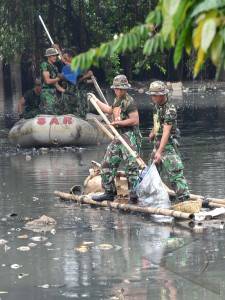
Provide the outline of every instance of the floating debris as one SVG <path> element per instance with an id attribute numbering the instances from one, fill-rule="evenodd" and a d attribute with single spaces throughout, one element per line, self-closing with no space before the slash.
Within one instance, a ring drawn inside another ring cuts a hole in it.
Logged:
<path id="1" fill-rule="evenodd" d="M 83 245 L 93 245 L 95 243 L 90 241 L 89 241 L 85 241 L 84 240 Z"/>
<path id="2" fill-rule="evenodd" d="M 34 196 L 32 198 L 34 202 L 39 200 L 39 198 Z"/>
<path id="3" fill-rule="evenodd" d="M 48 284 L 43 284 L 45 285 L 37 286 L 44 289 L 47 289 L 51 286 Z"/>
<path id="4" fill-rule="evenodd" d="M 41 241 L 45 241 L 49 238 L 41 236 L 34 236 L 36 237 L 32 237 L 31 240 L 38 242 Z"/>
<path id="5" fill-rule="evenodd" d="M 110 244 L 101 244 L 95 247 L 98 249 L 103 250 L 109 250 L 113 248 L 114 247 Z"/>
<path id="6" fill-rule="evenodd" d="M 38 245 L 35 243 L 30 243 L 27 245 L 31 248 L 36 247 Z"/>
<path id="7" fill-rule="evenodd" d="M 48 242 L 46 243 L 45 244 L 46 247 L 51 247 L 52 245 L 52 243 L 50 242 Z"/>
<path id="8" fill-rule="evenodd" d="M 56 234 L 56 230 L 54 228 L 50 231 L 52 235 L 55 235 Z"/>
<path id="9" fill-rule="evenodd" d="M 23 252 L 30 251 L 31 250 L 29 246 L 21 246 L 16 249 Z"/>
<path id="10" fill-rule="evenodd" d="M 30 275 L 25 273 L 21 273 L 17 276 L 19 280 L 20 279 L 21 279 Z"/>
<path id="11" fill-rule="evenodd" d="M 28 239 L 28 235 L 21 235 L 16 237 L 19 239 Z"/>
<path id="12" fill-rule="evenodd" d="M 4 245 L 4 251 L 6 252 L 12 248 L 6 245 Z"/>
<path id="13" fill-rule="evenodd" d="M 3 239 L 0 239 L 0 246 L 2 245 L 6 245 L 4 244 L 8 243 L 8 241 Z"/>
<path id="14" fill-rule="evenodd" d="M 8 292 L 6 291 L 0 291 L 0 294 L 8 294 Z"/>
<path id="15" fill-rule="evenodd" d="M 18 269 L 24 266 L 21 265 L 15 264 L 13 264 L 9 267 L 12 269 Z"/>
<path id="16" fill-rule="evenodd" d="M 25 226 L 28 227 L 44 226 L 49 225 L 56 225 L 57 222 L 52 218 L 45 215 L 42 215 L 41 217 L 32 221 L 28 222 L 27 222 Z"/>
<path id="17" fill-rule="evenodd" d="M 29 155 L 26 155 L 25 157 L 26 161 L 29 161 L 33 158 Z"/>
<path id="18" fill-rule="evenodd" d="M 74 249 L 79 252 L 84 253 L 88 251 L 88 247 L 84 245 L 81 246 Z"/>

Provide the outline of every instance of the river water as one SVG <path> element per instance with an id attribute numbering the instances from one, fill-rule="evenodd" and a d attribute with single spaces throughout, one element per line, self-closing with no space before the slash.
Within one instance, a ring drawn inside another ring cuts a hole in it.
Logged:
<path id="1" fill-rule="evenodd" d="M 223 229 L 208 229 L 202 233 L 192 233 L 188 230 L 154 223 L 150 219 L 137 215 L 131 215 L 59 201 L 53 194 L 55 190 L 68 191 L 73 184 L 81 184 L 87 175 L 91 160 L 101 161 L 105 150 L 104 146 L 98 147 L 49 149 L 48 154 L 35 149 L 18 149 L 8 144 L 7 135 L 14 116 L 11 110 L 16 108 L 15 94 L 13 99 L 1 98 L 0 139 L 0 284 L 0 299 L 65 299 L 69 298 L 80 299 L 136 299 L 140 300 L 151 299 L 177 299 L 181 300 L 198 299 L 225 299 L 225 237 Z M 225 94 L 223 90 L 218 89 L 202 93 L 190 90 L 183 99 L 177 97 L 173 100 L 179 108 L 179 124 L 182 134 L 181 152 L 185 166 L 185 173 L 192 192 L 208 196 L 225 197 Z M 43 232 L 29 231 L 24 228 L 24 219 L 40 217 L 43 213 L 57 220 L 57 225 Z M 146 138 L 151 125 L 151 106 L 146 97 L 139 95 L 138 99 L 143 133 Z M 146 161 L 152 148 L 144 139 L 143 155 Z M 27 245 L 31 248 L 19 248 Z"/>

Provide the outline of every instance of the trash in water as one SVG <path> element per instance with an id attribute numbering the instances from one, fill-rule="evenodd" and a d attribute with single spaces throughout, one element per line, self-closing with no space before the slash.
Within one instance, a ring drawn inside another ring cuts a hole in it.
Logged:
<path id="1" fill-rule="evenodd" d="M 38 245 L 35 243 L 30 243 L 27 245 L 31 248 L 35 247 L 36 246 Z"/>
<path id="2" fill-rule="evenodd" d="M 174 238 L 169 238 L 166 243 L 167 243 L 167 246 L 174 247 L 180 247 L 184 245 L 184 241 L 183 238 L 179 238 L 173 237 Z"/>
<path id="3" fill-rule="evenodd" d="M 34 202 L 38 200 L 39 200 L 39 198 L 34 196 L 32 198 Z"/>
<path id="4" fill-rule="evenodd" d="M 25 252 L 28 251 L 30 251 L 30 247 L 28 246 L 21 246 L 17 248 L 17 250 Z"/>
<path id="5" fill-rule="evenodd" d="M 45 285 L 37 286 L 44 289 L 47 289 L 51 286 L 48 284 L 43 284 Z"/>
<path id="6" fill-rule="evenodd" d="M 20 279 L 21 279 L 30 275 L 25 273 L 21 273 L 17 276 L 19 280 Z"/>
<path id="7" fill-rule="evenodd" d="M 9 267 L 11 267 L 11 269 L 18 269 L 24 266 L 16 264 L 13 264 Z"/>
<path id="8" fill-rule="evenodd" d="M 101 244 L 95 247 L 98 249 L 103 250 L 109 250 L 113 248 L 114 247 L 110 244 Z"/>
<path id="9" fill-rule="evenodd" d="M 26 161 L 29 161 L 33 158 L 29 155 L 26 155 L 25 157 Z"/>
<path id="10" fill-rule="evenodd" d="M 0 291 L 0 294 L 8 294 L 8 292 L 6 291 Z"/>
<path id="11" fill-rule="evenodd" d="M 28 239 L 28 235 L 21 235 L 16 237 L 19 239 Z"/>
<path id="12" fill-rule="evenodd" d="M 40 218 L 36 219 L 32 220 L 34 221 L 27 222 L 25 226 L 28 227 L 44 226 L 49 225 L 56 225 L 57 222 L 52 218 L 45 215 L 42 215 Z"/>
<path id="13" fill-rule="evenodd" d="M 32 237 L 31 240 L 38 242 L 39 241 L 45 241 L 49 238 L 41 236 L 34 236 L 36 237 Z"/>
<path id="14" fill-rule="evenodd" d="M 8 241 L 3 239 L 0 239 L 0 246 L 2 245 L 6 245 L 4 244 L 8 243 Z"/>
<path id="15" fill-rule="evenodd" d="M 4 247 L 5 252 L 6 252 L 12 248 L 6 245 Z"/>
<path id="16" fill-rule="evenodd" d="M 84 240 L 83 245 L 91 245 L 95 243 L 90 241 L 89 241 L 85 241 Z"/>
<path id="17" fill-rule="evenodd" d="M 84 245 L 81 246 L 74 249 L 79 252 L 84 253 L 88 251 L 88 247 Z"/>
<path id="18" fill-rule="evenodd" d="M 56 230 L 54 229 L 53 229 L 50 231 L 52 235 L 55 235 L 56 234 Z"/>
<path id="19" fill-rule="evenodd" d="M 44 246 L 48 247 L 52 246 L 52 243 L 50 242 L 48 242 L 44 244 L 46 245 Z"/>

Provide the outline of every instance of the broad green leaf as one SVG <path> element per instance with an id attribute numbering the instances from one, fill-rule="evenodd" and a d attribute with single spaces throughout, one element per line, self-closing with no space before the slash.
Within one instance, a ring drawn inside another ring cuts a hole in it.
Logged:
<path id="1" fill-rule="evenodd" d="M 203 19 L 198 25 L 197 28 L 194 29 L 193 34 L 193 44 L 195 49 L 198 49 L 199 48 L 201 44 L 201 40 L 202 28 L 204 24 L 204 23 Z"/>
<path id="2" fill-rule="evenodd" d="M 207 52 L 207 51 L 211 44 L 216 33 L 216 19 L 207 19 L 204 23 L 202 28 L 201 39 L 201 47 L 203 51 Z"/>
<path id="3" fill-rule="evenodd" d="M 175 15 L 174 15 L 173 19 L 174 27 L 176 28 L 181 24 L 186 21 L 187 13 L 188 9 L 193 5 L 194 1 L 195 0 L 191 0 L 187 1 L 181 1 Z"/>
<path id="4" fill-rule="evenodd" d="M 191 17 L 194 17 L 199 14 L 203 12 L 206 12 L 213 9 L 218 9 L 224 7 L 225 7 L 225 1 L 223 0 L 204 0 L 204 1 L 200 3 L 200 4 L 196 6 L 191 15 Z"/>
<path id="5" fill-rule="evenodd" d="M 176 12 L 178 8 L 181 1 L 182 0 L 163 0 L 163 11 L 164 15 L 165 13 L 171 16 L 173 16 Z"/>
<path id="6" fill-rule="evenodd" d="M 180 36 L 176 44 L 175 50 L 174 52 L 174 56 L 173 58 L 175 67 L 177 67 L 178 63 L 179 63 L 182 56 L 183 48 L 184 48 L 186 39 L 188 34 L 190 34 L 191 23 L 191 19 L 189 17 L 189 19 L 185 24 L 185 26 L 183 30 L 180 35 Z"/>
<path id="7" fill-rule="evenodd" d="M 206 57 L 206 55 L 204 51 L 200 48 L 199 48 L 197 56 L 197 59 L 195 63 L 194 70 L 194 76 L 195 78 L 198 74 L 201 68 L 205 61 Z"/>
<path id="8" fill-rule="evenodd" d="M 223 42 L 224 44 L 222 36 L 218 33 L 217 34 L 211 46 L 210 52 L 211 56 L 211 59 L 214 64 L 214 65 L 218 65 L 220 62 L 221 58 L 221 54 L 223 47 Z"/>
<path id="9" fill-rule="evenodd" d="M 152 44 L 153 46 L 152 41 L 151 39 L 148 39 L 145 44 L 144 46 L 143 53 L 146 55 L 150 55 L 152 51 Z"/>

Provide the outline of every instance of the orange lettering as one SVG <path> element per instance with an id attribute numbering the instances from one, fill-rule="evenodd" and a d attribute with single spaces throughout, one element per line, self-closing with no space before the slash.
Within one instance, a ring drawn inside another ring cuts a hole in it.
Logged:
<path id="1" fill-rule="evenodd" d="M 40 125 L 44 125 L 46 122 L 45 117 L 38 117 L 37 124 Z"/>
<path id="2" fill-rule="evenodd" d="M 72 117 L 66 116 L 64 116 L 63 123 L 63 124 L 67 125 L 65 124 L 72 124 Z"/>
<path id="3" fill-rule="evenodd" d="M 59 122 L 57 118 L 55 117 L 53 117 L 50 122 L 50 125 L 55 125 L 53 124 L 58 125 L 59 125 Z"/>

